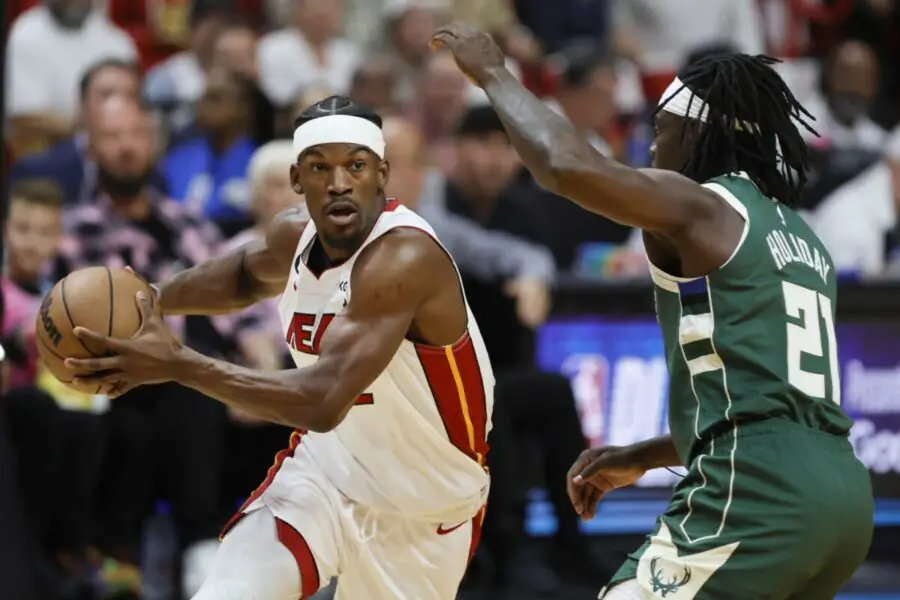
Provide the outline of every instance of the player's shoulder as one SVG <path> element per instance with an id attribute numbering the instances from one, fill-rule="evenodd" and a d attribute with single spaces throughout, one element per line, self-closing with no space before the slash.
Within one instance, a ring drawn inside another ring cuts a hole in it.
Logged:
<path id="1" fill-rule="evenodd" d="M 303 233 L 309 221 L 309 216 L 305 206 L 300 203 L 280 211 L 271 221 L 266 231 L 266 243 L 268 248 L 275 251 L 279 254 L 289 253 L 288 260 L 292 257 Z"/>
<path id="2" fill-rule="evenodd" d="M 357 258 L 354 272 L 377 272 L 382 279 L 411 279 L 423 285 L 432 285 L 447 273 L 453 272 L 452 262 L 449 256 L 438 243 L 435 237 L 428 232 L 415 226 L 397 226 L 389 229 L 364 247 Z"/>

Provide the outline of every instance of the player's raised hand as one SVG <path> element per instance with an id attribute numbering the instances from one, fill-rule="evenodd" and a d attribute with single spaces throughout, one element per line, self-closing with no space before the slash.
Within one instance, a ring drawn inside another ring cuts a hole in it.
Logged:
<path id="1" fill-rule="evenodd" d="M 491 35 L 461 22 L 454 22 L 438 30 L 432 37 L 431 46 L 435 49 L 446 49 L 450 51 L 462 72 L 474 83 L 481 86 L 485 85 L 489 79 L 492 69 L 503 68 L 505 64 L 505 57 L 502 51 Z"/>
<path id="2" fill-rule="evenodd" d="M 120 340 L 80 327 L 75 328 L 74 333 L 79 339 L 89 342 L 91 348 L 100 348 L 103 356 L 95 358 L 76 359 L 70 358 L 64 362 L 68 368 L 79 371 L 88 371 L 93 374 L 77 376 L 73 383 L 76 387 L 92 394 L 99 386 L 113 398 L 137 386 L 169 381 L 173 378 L 172 366 L 183 347 L 164 323 L 150 298 L 138 292 L 137 303 L 141 316 L 141 327 L 131 339 Z"/>

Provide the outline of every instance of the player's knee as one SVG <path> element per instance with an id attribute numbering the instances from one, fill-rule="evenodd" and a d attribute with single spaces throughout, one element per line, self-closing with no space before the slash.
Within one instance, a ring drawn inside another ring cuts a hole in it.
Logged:
<path id="1" fill-rule="evenodd" d="M 208 582 L 203 585 L 197 594 L 191 600 L 262 600 L 260 596 L 252 589 L 244 583 L 235 581 L 219 581 L 217 582 Z"/>

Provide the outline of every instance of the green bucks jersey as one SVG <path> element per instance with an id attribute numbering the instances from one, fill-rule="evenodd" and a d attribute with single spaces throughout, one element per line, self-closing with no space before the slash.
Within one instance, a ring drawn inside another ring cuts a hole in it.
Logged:
<path id="1" fill-rule="evenodd" d="M 746 225 L 738 247 L 724 266 L 705 277 L 689 279 L 671 276 L 651 265 L 658 319 L 662 330 L 670 376 L 668 421 L 680 456 L 688 465 L 712 435 L 729 432 L 737 423 L 777 417 L 839 434 L 848 432 L 852 423 L 840 407 L 840 387 L 834 319 L 837 288 L 832 260 L 819 239 L 798 214 L 766 197 L 746 176 L 732 175 L 715 178 L 704 186 L 717 193 L 744 217 Z"/>

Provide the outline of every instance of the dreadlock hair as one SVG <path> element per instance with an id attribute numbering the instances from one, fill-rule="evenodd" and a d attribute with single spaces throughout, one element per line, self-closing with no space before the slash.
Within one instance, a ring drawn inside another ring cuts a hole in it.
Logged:
<path id="1" fill-rule="evenodd" d="M 815 119 L 797 100 L 782 79 L 771 66 L 780 60 L 764 55 L 753 56 L 737 53 L 710 55 L 684 67 L 678 77 L 692 94 L 690 102 L 706 102 L 706 121 L 699 124 L 694 145 L 682 174 L 701 183 L 724 173 L 744 171 L 764 194 L 789 206 L 796 206 L 806 181 L 810 160 L 809 149 L 798 129 L 798 125 L 817 136 L 808 121 Z M 682 129 L 682 138 L 696 122 L 686 117 Z M 661 110 L 665 102 L 655 110 Z"/>
<path id="2" fill-rule="evenodd" d="M 312 105 L 306 109 L 295 119 L 294 129 L 312 120 L 326 116 L 339 115 L 355 116 L 371 122 L 380 128 L 382 127 L 382 118 L 373 110 L 355 103 L 345 96 L 334 95 L 326 98 Z"/>

